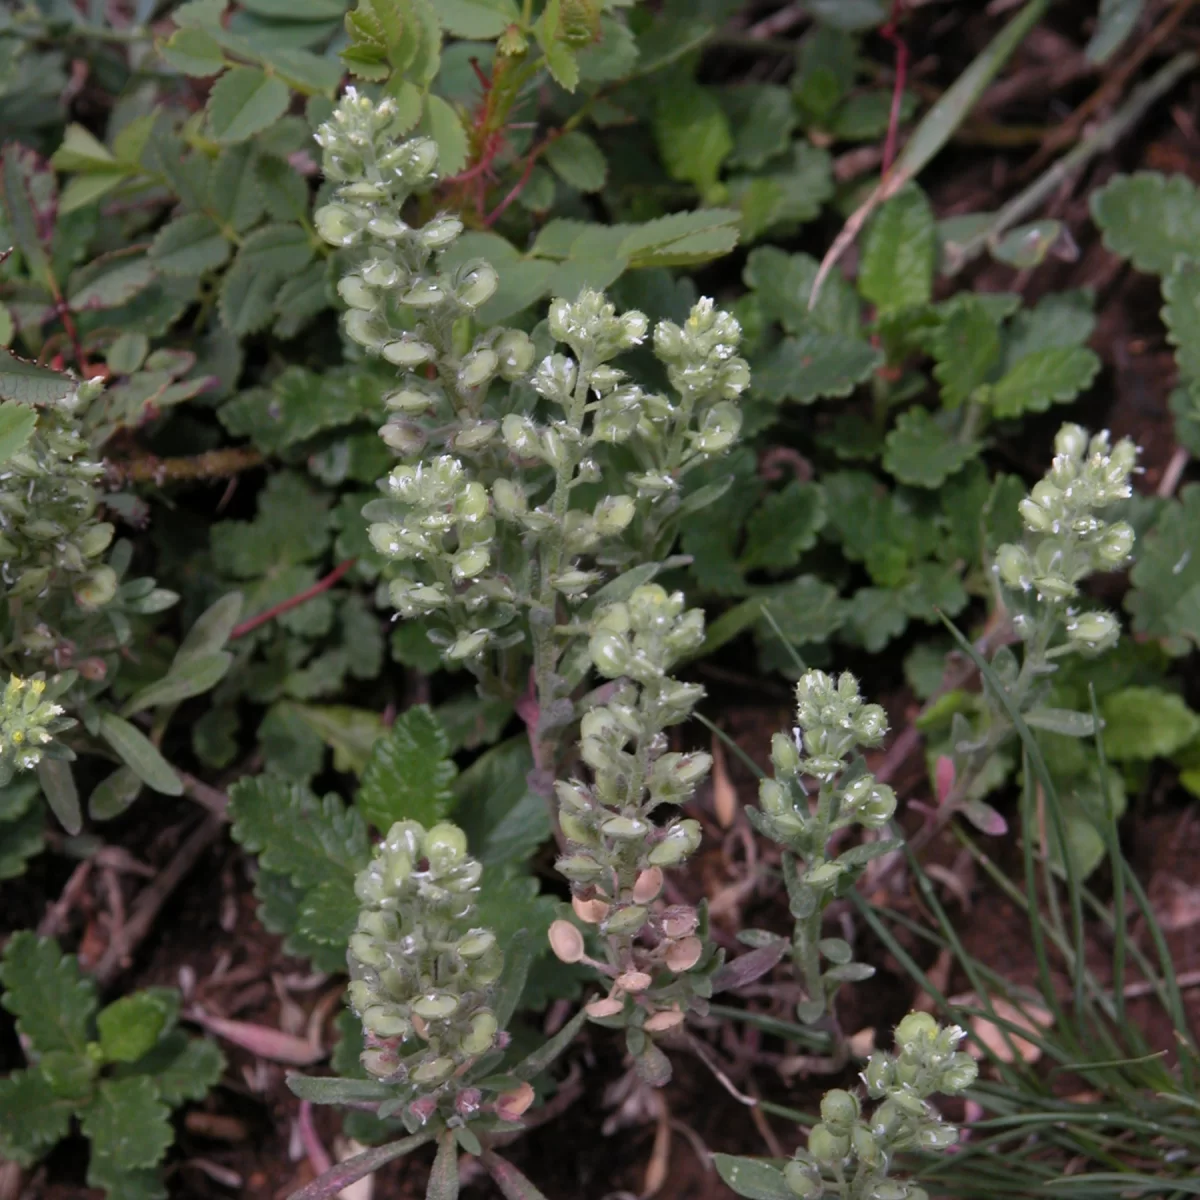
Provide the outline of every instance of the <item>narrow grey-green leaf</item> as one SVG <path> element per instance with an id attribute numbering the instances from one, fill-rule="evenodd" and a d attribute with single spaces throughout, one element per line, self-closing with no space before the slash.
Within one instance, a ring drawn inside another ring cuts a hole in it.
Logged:
<path id="1" fill-rule="evenodd" d="M 227 673 L 233 661 L 233 655 L 225 650 L 214 653 L 189 657 L 182 662 L 173 663 L 167 675 L 135 693 L 123 710 L 123 715 L 129 716 L 149 708 L 173 705 L 211 690 Z"/>
<path id="2" fill-rule="evenodd" d="M 73 836 L 79 833 L 82 827 L 82 816 L 77 788 L 70 761 L 45 757 L 37 764 L 36 769 L 39 783 L 48 804 L 57 819 L 67 833 Z"/>
<path id="3" fill-rule="evenodd" d="M 101 715 L 100 728 L 101 736 L 127 765 L 152 789 L 166 795 L 181 795 L 183 790 L 181 782 L 175 771 L 149 739 L 130 723 L 112 712 Z"/>

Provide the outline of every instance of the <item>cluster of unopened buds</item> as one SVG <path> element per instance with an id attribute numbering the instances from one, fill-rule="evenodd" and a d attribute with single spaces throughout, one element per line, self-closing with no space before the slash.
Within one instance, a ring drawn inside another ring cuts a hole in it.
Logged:
<path id="1" fill-rule="evenodd" d="M 362 1022 L 367 1043 L 361 1062 L 370 1075 L 386 1081 L 409 1085 L 418 1093 L 434 1094 L 466 1066 L 506 1040 L 488 1003 L 503 966 L 503 954 L 494 933 L 473 923 L 482 865 L 467 855 L 464 833 L 447 822 L 426 830 L 414 820 L 394 824 L 369 865 L 357 876 L 356 894 L 361 906 L 356 929 L 349 942 L 349 1003 Z"/>
<path id="2" fill-rule="evenodd" d="M 934 1093 L 959 1094 L 971 1085 L 978 1074 L 974 1059 L 957 1049 L 966 1034 L 958 1026 L 941 1027 L 926 1013 L 909 1013 L 895 1029 L 895 1053 L 874 1052 L 861 1075 L 868 1098 L 880 1102 L 867 1117 L 857 1094 L 840 1088 L 828 1091 L 821 1101 L 821 1121 L 810 1130 L 806 1148 L 799 1151 L 784 1170 L 784 1179 L 791 1193 L 802 1200 L 836 1197 L 840 1200 L 927 1200 L 927 1193 L 916 1184 L 887 1176 L 896 1153 L 913 1150 L 946 1150 L 958 1141 L 958 1129 L 944 1121 L 928 1100 Z"/>
<path id="3" fill-rule="evenodd" d="M 1034 593 L 1043 605 L 1062 614 L 1070 647 L 1088 653 L 1098 653 L 1114 645 L 1121 631 L 1116 616 L 1104 611 L 1079 611 L 1073 603 L 1079 595 L 1079 582 L 1094 573 L 1118 570 L 1129 562 L 1135 534 L 1126 520 L 1108 521 L 1100 513 L 1132 496 L 1131 477 L 1137 466 L 1138 447 L 1127 437 L 1113 446 L 1106 431 L 1091 437 L 1079 425 L 1065 424 L 1057 435 L 1052 468 L 1018 507 L 1028 533 L 1023 544 L 1003 544 L 997 551 L 996 570 L 1003 583 L 1017 593 Z M 1019 636 L 1028 639 L 1039 626 L 1034 615 L 1014 613 L 1013 626 Z"/>
<path id="4" fill-rule="evenodd" d="M 24 679 L 12 675 L 0 696 L 0 786 L 6 785 L 16 772 L 34 769 L 42 759 L 55 734 L 74 724 L 72 720 L 63 717 L 64 708 L 43 698 L 47 687 L 41 678 Z"/>

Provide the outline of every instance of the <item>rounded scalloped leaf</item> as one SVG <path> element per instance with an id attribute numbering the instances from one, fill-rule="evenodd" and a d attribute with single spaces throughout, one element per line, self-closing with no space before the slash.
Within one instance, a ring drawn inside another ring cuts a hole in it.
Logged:
<path id="1" fill-rule="evenodd" d="M 975 441 L 961 441 L 953 436 L 924 408 L 918 407 L 902 413 L 886 439 L 883 460 L 884 468 L 900 482 L 918 487 L 937 488 L 979 454 L 982 445 Z"/>
<path id="2" fill-rule="evenodd" d="M 1132 175 L 1119 175 L 1091 196 L 1092 217 L 1102 231 L 1105 246 L 1113 252 L 1128 259 L 1140 270 L 1162 275 L 1170 271 L 1178 255 L 1200 255 L 1200 191 L 1183 175 L 1166 176 L 1153 172 L 1139 172 Z"/>

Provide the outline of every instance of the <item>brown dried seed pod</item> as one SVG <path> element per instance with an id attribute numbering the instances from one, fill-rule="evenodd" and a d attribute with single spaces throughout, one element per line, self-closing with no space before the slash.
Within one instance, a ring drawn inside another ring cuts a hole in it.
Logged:
<path id="1" fill-rule="evenodd" d="M 615 1016 L 622 1012 L 624 1005 L 623 1000 L 612 996 L 608 996 L 594 1000 L 585 1006 L 588 1015 L 595 1018 L 605 1018 Z"/>
<path id="2" fill-rule="evenodd" d="M 676 973 L 688 970 L 698 962 L 703 951 L 703 945 L 699 938 L 689 936 L 669 946 L 666 953 L 666 962 L 669 968 Z"/>
<path id="3" fill-rule="evenodd" d="M 616 979 L 616 985 L 627 993 L 638 993 L 644 991 L 650 987 L 652 982 L 651 976 L 641 971 L 633 970 L 623 974 Z"/>
<path id="4" fill-rule="evenodd" d="M 682 1024 L 684 1020 L 684 1013 L 678 1009 L 673 1008 L 655 1013 L 644 1022 L 644 1029 L 652 1033 L 664 1032 Z"/>
<path id="5" fill-rule="evenodd" d="M 559 919 L 552 923 L 548 932 L 548 939 L 553 952 L 563 963 L 575 963 L 580 961 L 584 954 L 585 949 L 583 936 L 577 928 L 568 921 Z"/>
<path id="6" fill-rule="evenodd" d="M 609 911 L 609 905 L 601 899 L 582 899 L 578 897 L 572 897 L 572 906 L 577 916 L 587 924 L 598 924 L 603 921 Z"/>
<path id="7" fill-rule="evenodd" d="M 523 1082 L 516 1088 L 497 1097 L 494 1106 L 496 1114 L 503 1120 L 510 1121 L 516 1120 L 530 1107 L 535 1097 L 534 1089 L 529 1083 Z"/>
<path id="8" fill-rule="evenodd" d="M 633 887 L 633 899 L 638 904 L 647 904 L 656 898 L 662 891 L 664 880 L 663 871 L 658 867 L 650 867 L 640 873 Z"/>
<path id="9" fill-rule="evenodd" d="M 664 910 L 661 920 L 661 928 L 664 935 L 671 939 L 676 939 L 686 937 L 692 934 L 698 926 L 698 917 L 694 909 L 689 906 L 679 905 Z"/>

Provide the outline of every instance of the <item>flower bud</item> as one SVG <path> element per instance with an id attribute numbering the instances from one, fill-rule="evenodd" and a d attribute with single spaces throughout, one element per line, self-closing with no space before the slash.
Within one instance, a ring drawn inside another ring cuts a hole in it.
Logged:
<path id="1" fill-rule="evenodd" d="M 843 1132 L 849 1129 L 860 1115 L 860 1106 L 856 1097 L 845 1089 L 835 1088 L 827 1092 L 821 1100 L 820 1109 L 822 1121 L 832 1129 Z"/>
<path id="2" fill-rule="evenodd" d="M 593 664 L 602 676 L 611 679 L 619 678 L 629 669 L 630 661 L 629 652 L 624 640 L 616 634 L 601 629 L 591 636 L 588 646 L 589 654 Z"/>
<path id="3" fill-rule="evenodd" d="M 798 1200 L 815 1200 L 824 1194 L 824 1187 L 810 1166 L 797 1160 L 791 1160 L 784 1168 L 784 1178 L 786 1186 Z"/>
<path id="4" fill-rule="evenodd" d="M 830 1168 L 842 1162 L 849 1151 L 849 1137 L 835 1133 L 823 1124 L 817 1124 L 811 1129 L 808 1139 L 808 1152 L 817 1163 Z"/>
<path id="5" fill-rule="evenodd" d="M 499 361 L 499 372 L 506 381 L 513 381 L 522 377 L 528 372 L 532 364 L 534 353 L 534 345 L 528 335 L 519 330 L 505 330 L 497 339 L 493 346 Z"/>
<path id="6" fill-rule="evenodd" d="M 895 1028 L 894 1037 L 897 1046 L 905 1050 L 922 1041 L 935 1039 L 939 1031 L 936 1021 L 930 1014 L 923 1012 L 909 1012 Z"/>
<path id="7" fill-rule="evenodd" d="M 1113 646 L 1119 638 L 1120 628 L 1116 618 L 1106 612 L 1088 612 L 1069 620 L 1066 626 L 1067 635 L 1072 644 L 1080 649 L 1090 653 L 1098 653 Z"/>

